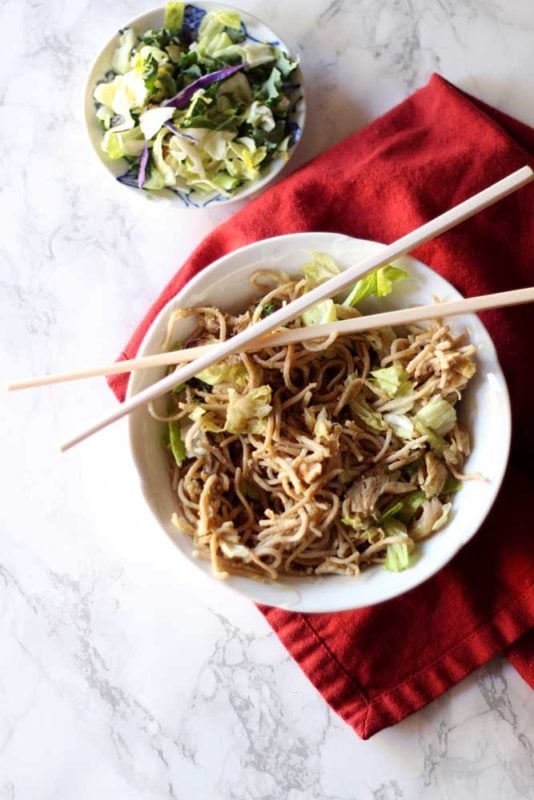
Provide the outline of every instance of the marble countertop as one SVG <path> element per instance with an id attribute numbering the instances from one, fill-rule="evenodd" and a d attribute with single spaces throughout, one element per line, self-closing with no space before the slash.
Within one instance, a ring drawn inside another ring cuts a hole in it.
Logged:
<path id="1" fill-rule="evenodd" d="M 141 498 L 127 449 L 125 424 L 118 424 L 62 457 L 57 443 L 114 403 L 103 380 L 1 397 L 3 422 L 0 564 L 0 800 L 157 800 L 161 798 L 233 800 L 412 800 L 511 800 L 534 797 L 534 694 L 505 661 L 495 660 L 421 712 L 364 743 L 330 711 L 290 658 L 253 606 L 215 583 L 208 596 L 159 532 Z M 13 377 L 108 361 L 120 350 L 135 323 L 192 248 L 236 207 L 190 211 L 148 202 L 112 182 L 100 169 L 85 140 L 81 110 L 84 81 L 91 60 L 110 33 L 146 8 L 146 0 L 0 0 L 0 100 L 0 307 L 2 374 Z M 272 0 L 241 0 L 242 7 L 267 19 L 301 54 L 311 104 L 308 128 L 297 162 L 309 158 L 403 99 L 435 70 L 465 89 L 534 125 L 532 82 L 533 4 L 528 0 Z"/>

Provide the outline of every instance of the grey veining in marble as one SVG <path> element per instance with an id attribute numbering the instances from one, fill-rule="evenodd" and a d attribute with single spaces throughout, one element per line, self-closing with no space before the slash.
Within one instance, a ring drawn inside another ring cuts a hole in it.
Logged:
<path id="1" fill-rule="evenodd" d="M 57 443 L 113 403 L 103 380 L 1 397 L 3 494 L 0 511 L 0 800 L 197 800 L 516 800 L 534 797 L 534 696 L 508 663 L 497 659 L 412 718 L 364 743 L 326 707 L 253 607 L 215 583 L 207 592 L 158 530 L 143 503 L 128 453 L 125 427 L 121 423 L 62 457 Z M 109 34 L 147 7 L 142 0 L 0 0 L 0 307 L 2 375 L 15 377 L 108 360 L 118 352 L 141 315 L 192 248 L 236 207 L 193 212 L 147 201 L 113 183 L 100 169 L 85 140 L 81 99 L 89 63 Z M 267 19 L 301 54 L 310 104 L 309 125 L 296 160 L 299 164 L 400 101 L 437 70 L 459 86 L 533 124 L 532 73 L 533 4 L 527 0 L 272 0 L 242 0 L 241 6 Z"/>

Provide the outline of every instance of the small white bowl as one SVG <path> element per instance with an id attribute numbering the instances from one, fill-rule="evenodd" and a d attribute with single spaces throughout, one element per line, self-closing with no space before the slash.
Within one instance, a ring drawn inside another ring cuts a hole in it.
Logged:
<path id="1" fill-rule="evenodd" d="M 296 82 L 298 86 L 289 96 L 293 107 L 288 120 L 296 125 L 296 133 L 294 142 L 288 151 L 286 159 L 274 159 L 259 179 L 245 185 L 229 198 L 214 192 L 209 194 L 194 192 L 188 193 L 166 189 L 156 192 L 140 190 L 136 187 L 123 184 L 127 188 L 150 199 L 169 199 L 188 207 L 203 207 L 213 203 L 229 203 L 246 197 L 262 189 L 281 172 L 293 155 L 303 132 L 306 114 L 302 71 L 297 65 L 296 74 Z M 110 175 L 116 179 L 127 170 L 127 163 L 124 159 L 112 160 L 101 150 L 103 131 L 95 112 L 94 89 L 97 84 L 111 67 L 112 56 L 119 43 L 120 33 L 118 30 L 107 43 L 96 58 L 91 68 L 86 85 L 84 104 L 84 118 L 87 133 L 93 149 L 99 161 Z M 264 23 L 249 13 L 222 3 L 196 0 L 188 5 L 204 11 L 211 11 L 219 9 L 238 10 L 250 38 L 275 44 L 288 55 L 292 51 L 277 34 Z M 164 19 L 164 5 L 149 11 L 126 23 L 122 29 L 132 28 L 139 34 L 151 29 L 162 27 Z"/>
<path id="2" fill-rule="evenodd" d="M 487 480 L 468 480 L 454 497 L 451 520 L 442 530 L 418 545 L 418 555 L 410 569 L 397 573 L 388 572 L 379 566 L 370 568 L 356 578 L 341 576 L 320 576 L 308 578 L 284 578 L 278 583 L 262 583 L 242 577 L 232 576 L 225 583 L 255 601 L 302 612 L 326 612 L 369 606 L 397 596 L 417 586 L 442 568 L 478 530 L 494 502 L 506 469 L 511 437 L 511 416 L 508 391 L 491 338 L 477 316 L 450 318 L 449 324 L 454 331 L 468 330 L 470 341 L 477 346 L 477 373 L 464 393 L 459 415 L 473 437 L 473 451 L 466 464 L 466 472 L 481 472 Z M 251 299 L 248 276 L 260 267 L 281 268 L 296 275 L 312 250 L 330 254 L 343 269 L 371 253 L 376 253 L 384 245 L 330 233 L 301 233 L 267 239 L 235 251 L 215 262 L 196 276 L 161 312 L 148 331 L 140 347 L 139 356 L 160 352 L 168 316 L 175 308 L 213 305 L 235 312 L 243 310 Z M 176 501 L 169 486 L 167 456 L 163 449 L 161 424 L 153 420 L 145 409 L 140 409 L 129 417 L 130 443 L 144 495 L 159 524 L 193 566 L 210 576 L 210 563 L 193 559 L 191 539 L 170 524 Z M 365 312 L 431 303 L 434 295 L 445 301 L 461 297 L 454 287 L 428 267 L 410 257 L 395 262 L 409 271 L 411 278 L 397 285 L 391 295 L 368 305 Z M 128 396 L 137 393 L 163 376 L 164 369 L 134 372 L 128 388 Z M 188 332 L 186 319 L 183 328 L 184 337 Z"/>

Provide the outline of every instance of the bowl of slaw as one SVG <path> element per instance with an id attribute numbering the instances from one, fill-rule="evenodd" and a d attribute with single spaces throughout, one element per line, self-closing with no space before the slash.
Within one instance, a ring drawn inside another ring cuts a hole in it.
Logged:
<path id="1" fill-rule="evenodd" d="M 305 103 L 298 59 L 276 33 L 252 15 L 218 3 L 198 1 L 193 4 L 168 3 L 131 20 L 109 40 L 95 61 L 89 75 L 85 95 L 85 121 L 90 142 L 101 164 L 119 183 L 147 197 L 169 198 L 191 208 L 241 199 L 261 189 L 278 175 L 291 157 L 302 134 L 305 118 Z"/>

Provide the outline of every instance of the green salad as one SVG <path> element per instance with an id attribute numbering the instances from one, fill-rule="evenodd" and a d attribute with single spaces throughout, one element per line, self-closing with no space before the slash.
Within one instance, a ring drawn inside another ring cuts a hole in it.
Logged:
<path id="1" fill-rule="evenodd" d="M 300 135 L 300 128 L 291 118 L 300 94 L 296 74 L 298 60 L 289 56 L 276 42 L 260 42 L 250 35 L 239 13 L 231 10 L 206 11 L 193 5 L 169 2 L 165 7 L 164 26 L 138 35 L 132 27 L 121 31 L 119 46 L 113 55 L 111 69 L 94 89 L 96 115 L 102 127 L 101 149 L 111 159 L 126 159 L 127 168 L 118 181 L 149 191 L 169 190 L 186 197 L 192 193 L 202 196 L 229 198 L 241 188 L 258 180 L 275 159 L 284 159 Z"/>

